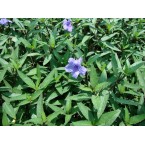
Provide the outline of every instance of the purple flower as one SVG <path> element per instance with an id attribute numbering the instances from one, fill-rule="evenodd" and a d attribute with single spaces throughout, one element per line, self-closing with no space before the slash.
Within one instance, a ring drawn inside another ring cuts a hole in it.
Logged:
<path id="1" fill-rule="evenodd" d="M 6 24 L 11 23 L 13 22 L 5 18 L 3 18 L 0 20 L 0 24 L 3 25 L 8 25 Z"/>
<path id="2" fill-rule="evenodd" d="M 72 32 L 72 27 L 73 29 L 70 19 L 66 20 L 66 18 L 63 22 L 63 28 L 68 31 L 71 32 Z"/>
<path id="3" fill-rule="evenodd" d="M 87 70 L 85 67 L 81 66 L 82 60 L 82 58 L 80 58 L 76 60 L 72 58 L 69 58 L 68 63 L 69 64 L 65 66 L 65 71 L 71 73 L 72 75 L 72 77 L 77 78 L 79 74 L 84 75 L 85 75 L 85 74 Z"/>

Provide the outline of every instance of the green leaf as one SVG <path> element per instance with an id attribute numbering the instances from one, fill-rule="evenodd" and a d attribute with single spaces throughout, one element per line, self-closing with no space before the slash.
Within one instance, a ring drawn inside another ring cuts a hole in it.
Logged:
<path id="1" fill-rule="evenodd" d="M 99 79 L 99 83 L 106 82 L 107 80 L 107 74 L 105 68 L 101 74 L 100 78 Z"/>
<path id="2" fill-rule="evenodd" d="M 43 62 L 43 66 L 47 64 L 51 59 L 52 58 L 52 54 L 48 55 L 46 55 L 44 61 Z"/>
<path id="3" fill-rule="evenodd" d="M 14 18 L 13 17 L 13 22 L 14 22 L 20 27 L 18 28 L 24 29 L 23 23 L 20 21 L 18 20 L 20 19 Z"/>
<path id="4" fill-rule="evenodd" d="M 65 116 L 65 121 L 64 125 L 66 125 L 71 119 L 72 115 L 70 114 L 68 115 L 67 113 Z"/>
<path id="5" fill-rule="evenodd" d="M 121 51 L 119 49 L 110 43 L 108 42 L 103 42 L 104 45 L 112 50 L 117 51 Z"/>
<path id="6" fill-rule="evenodd" d="M 71 100 L 78 101 L 90 100 L 91 98 L 92 97 L 88 96 L 89 95 L 85 93 L 81 93 L 76 95 L 70 96 L 70 98 Z"/>
<path id="7" fill-rule="evenodd" d="M 69 98 L 67 98 L 65 107 L 67 115 L 68 114 L 69 114 L 71 110 L 72 106 L 72 100 Z"/>
<path id="8" fill-rule="evenodd" d="M 62 58 L 60 57 L 62 57 L 55 48 L 53 51 L 54 56 L 56 57 L 58 61 L 61 61 Z"/>
<path id="9" fill-rule="evenodd" d="M 68 48 L 72 53 L 73 51 L 73 44 L 68 38 L 65 43 L 67 44 Z"/>
<path id="10" fill-rule="evenodd" d="M 144 92 L 145 95 L 145 80 L 143 76 L 143 75 L 139 69 L 136 71 L 136 72 L 139 83 L 143 88 L 142 89 Z"/>
<path id="11" fill-rule="evenodd" d="M 37 117 L 40 118 L 42 117 L 42 112 L 44 112 L 43 107 L 43 99 L 41 94 L 37 102 Z"/>
<path id="12" fill-rule="evenodd" d="M 87 120 L 92 121 L 93 121 L 93 116 L 90 109 L 82 103 L 80 102 L 81 103 L 77 103 L 77 105 L 83 115 Z"/>
<path id="13" fill-rule="evenodd" d="M 96 91 L 94 92 L 99 92 L 108 87 L 110 83 L 106 82 L 101 82 L 103 83 L 100 83 L 96 86 L 94 90 Z"/>
<path id="14" fill-rule="evenodd" d="M 24 122 L 27 123 L 32 123 L 36 125 L 42 125 L 43 124 L 43 120 L 40 118 L 34 118 L 30 119 Z"/>
<path id="15" fill-rule="evenodd" d="M 121 126 L 125 126 L 124 122 L 123 121 L 118 125 Z"/>
<path id="16" fill-rule="evenodd" d="M 143 108 L 145 108 L 144 103 L 144 96 L 142 94 L 139 100 L 139 104 L 137 112 L 137 114 L 140 114 L 145 113 L 145 109 Z"/>
<path id="17" fill-rule="evenodd" d="M 124 117 L 125 123 L 129 124 L 127 123 L 129 123 L 130 115 L 129 111 L 126 106 L 124 110 L 125 110 L 125 119 Z"/>
<path id="18" fill-rule="evenodd" d="M 0 46 L 1 46 L 7 41 L 8 37 L 9 36 L 3 35 L 5 36 L 1 36 L 0 39 Z"/>
<path id="19" fill-rule="evenodd" d="M 51 122 L 55 119 L 58 118 L 56 117 L 64 112 L 61 110 L 62 111 L 58 111 L 51 114 L 47 117 L 47 121 L 50 123 Z"/>
<path id="20" fill-rule="evenodd" d="M 25 75 L 30 76 L 38 74 L 37 73 L 37 68 L 34 68 L 32 69 Z"/>
<path id="21" fill-rule="evenodd" d="M 32 48 L 31 44 L 25 39 L 21 38 L 20 39 L 20 40 L 24 45 L 26 48 Z"/>
<path id="22" fill-rule="evenodd" d="M 124 82 L 123 85 L 125 87 L 130 88 L 134 90 L 142 89 L 141 88 L 141 86 L 137 84 L 130 83 L 126 82 Z"/>
<path id="23" fill-rule="evenodd" d="M 92 102 L 95 109 L 97 109 L 97 117 L 100 118 L 104 111 L 106 107 L 108 100 L 109 96 L 109 92 L 107 91 L 103 91 L 102 95 L 100 96 L 92 96 Z"/>
<path id="24" fill-rule="evenodd" d="M 10 98 L 10 101 L 14 101 L 23 100 L 27 99 L 27 95 L 25 94 L 23 95 L 18 95 Z"/>
<path id="25" fill-rule="evenodd" d="M 87 62 L 88 66 L 89 65 L 96 61 L 100 56 L 101 55 L 95 55 L 91 57 L 90 57 Z"/>
<path id="26" fill-rule="evenodd" d="M 49 43 L 52 48 L 56 47 L 55 46 L 55 38 L 52 32 L 51 31 L 50 36 Z"/>
<path id="27" fill-rule="evenodd" d="M 4 83 L 6 87 L 7 87 L 11 90 L 10 91 L 12 90 L 12 86 L 5 80 L 3 80 Z"/>
<path id="28" fill-rule="evenodd" d="M 4 70 L 0 70 L 0 83 L 4 78 L 4 76 L 7 70 L 8 69 L 2 69 Z"/>
<path id="29" fill-rule="evenodd" d="M 40 85 L 39 87 L 40 89 L 44 89 L 54 80 L 53 76 L 54 76 L 56 70 L 54 68 L 43 81 Z"/>
<path id="30" fill-rule="evenodd" d="M 130 118 L 129 123 L 132 124 L 136 124 L 144 120 L 145 120 L 145 114 L 140 114 L 142 115 L 136 115 Z"/>
<path id="31" fill-rule="evenodd" d="M 55 85 L 56 90 L 62 95 L 63 94 L 63 90 L 62 85 L 63 84 L 59 83 Z"/>
<path id="32" fill-rule="evenodd" d="M 19 68 L 22 67 L 22 66 L 24 63 L 27 57 L 27 55 L 28 53 L 24 54 L 23 56 L 19 61 Z"/>
<path id="33" fill-rule="evenodd" d="M 82 120 L 80 121 L 72 122 L 72 125 L 75 126 L 92 126 L 92 125 L 91 121 L 86 120 Z"/>
<path id="34" fill-rule="evenodd" d="M 6 113 L 11 117 L 15 119 L 16 119 L 16 115 L 14 109 L 10 103 L 6 102 L 3 103 L 3 108 Z"/>
<path id="35" fill-rule="evenodd" d="M 18 106 L 22 106 L 30 103 L 30 100 L 25 100 L 21 101 L 18 105 Z"/>
<path id="36" fill-rule="evenodd" d="M 117 74 L 121 71 L 119 70 L 122 70 L 121 64 L 117 54 L 115 53 L 113 53 L 112 56 L 112 60 L 111 61 L 113 69 L 115 75 L 119 75 Z"/>
<path id="37" fill-rule="evenodd" d="M 117 34 L 119 33 L 112 33 L 114 34 L 110 34 L 109 36 L 103 36 L 101 39 L 101 41 L 105 41 L 110 39 L 116 35 Z"/>
<path id="38" fill-rule="evenodd" d="M 41 74 L 40 67 L 41 66 L 37 65 L 37 78 L 36 87 L 37 89 L 39 85 L 41 80 Z"/>
<path id="39" fill-rule="evenodd" d="M 18 69 L 19 67 L 18 61 L 17 63 L 15 60 L 10 59 L 11 62 L 15 69 Z"/>
<path id="40" fill-rule="evenodd" d="M 46 105 L 48 103 L 53 99 L 59 96 L 59 93 L 56 91 L 52 91 L 48 97 L 47 101 L 46 99 Z"/>
<path id="41" fill-rule="evenodd" d="M 118 109 L 117 110 L 105 113 L 102 115 L 97 123 L 97 125 L 103 125 L 108 126 L 112 125 L 115 120 L 116 120 L 119 115 L 121 111 Z"/>
<path id="42" fill-rule="evenodd" d="M 89 92 L 92 92 L 92 89 L 88 87 L 86 87 L 83 85 L 82 85 L 78 88 L 81 90 Z"/>
<path id="43" fill-rule="evenodd" d="M 2 118 L 2 125 L 4 126 L 8 126 L 9 124 L 9 122 L 7 114 L 4 112 Z"/>
<path id="44" fill-rule="evenodd" d="M 62 111 L 62 109 L 61 108 L 56 106 L 52 104 L 48 104 L 50 103 L 46 104 L 55 112 Z"/>
<path id="45" fill-rule="evenodd" d="M 139 62 L 136 62 L 131 65 L 130 66 L 128 69 L 127 73 L 129 74 L 133 73 L 144 64 L 145 64 L 145 62 L 141 61 L 137 61 Z"/>
<path id="46" fill-rule="evenodd" d="M 114 100 L 119 103 L 124 104 L 136 106 L 140 105 L 139 104 L 139 103 L 132 100 L 128 100 L 121 98 L 119 98 L 115 97 Z"/>
<path id="47" fill-rule="evenodd" d="M 32 95 L 32 96 L 31 100 L 35 100 L 37 98 L 42 94 L 43 90 L 39 90 L 35 91 Z"/>
<path id="48" fill-rule="evenodd" d="M 39 53 L 30 53 L 26 56 L 38 56 L 42 54 Z"/>
<path id="49" fill-rule="evenodd" d="M 98 78 L 96 70 L 93 64 L 91 66 L 90 78 L 90 82 L 92 87 L 95 88 L 98 82 Z"/>
<path id="50" fill-rule="evenodd" d="M 3 67 L 9 65 L 9 63 L 5 60 L 1 58 L 0 59 L 0 63 Z"/>
<path id="51" fill-rule="evenodd" d="M 90 36 L 84 36 L 84 37 L 81 43 L 83 44 L 88 40 L 90 39 Z"/>
<path id="52" fill-rule="evenodd" d="M 30 87 L 34 89 L 35 89 L 35 85 L 33 81 L 27 76 L 20 71 L 18 69 L 18 73 L 21 79 Z"/>

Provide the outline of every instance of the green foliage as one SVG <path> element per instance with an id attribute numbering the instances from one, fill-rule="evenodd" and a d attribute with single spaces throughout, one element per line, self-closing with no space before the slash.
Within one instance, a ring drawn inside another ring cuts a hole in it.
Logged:
<path id="1" fill-rule="evenodd" d="M 98 82 L 98 79 L 96 71 L 94 66 L 92 64 L 91 66 L 90 79 L 90 81 L 92 88 L 95 88 Z"/>
<path id="2" fill-rule="evenodd" d="M 109 96 L 109 92 L 104 90 L 105 91 L 103 91 L 101 96 L 92 96 L 92 102 L 93 104 L 95 109 L 97 109 L 97 117 L 100 118 L 100 117 L 104 111 L 106 107 L 108 100 Z"/>
<path id="3" fill-rule="evenodd" d="M 124 125 L 128 126 L 132 125 L 137 126 L 145 126 L 145 106 L 144 102 L 145 94 L 145 45 L 144 41 L 145 31 L 145 19 L 93 19 L 89 18 L 85 19 L 79 18 L 75 18 L 71 19 L 73 27 L 72 33 L 63 29 L 63 19 L 52 19 L 48 18 L 30 19 L 19 19 L 15 18 L 11 19 L 12 23 L 4 26 L 0 25 L 0 110 L 1 126 L 16 125 L 26 125 L 57 126 L 119 126 Z M 76 80 L 70 74 L 65 72 L 65 67 L 68 63 L 68 58 L 79 58 L 83 58 L 82 66 L 87 67 L 87 72 L 85 76 L 80 75 Z"/>

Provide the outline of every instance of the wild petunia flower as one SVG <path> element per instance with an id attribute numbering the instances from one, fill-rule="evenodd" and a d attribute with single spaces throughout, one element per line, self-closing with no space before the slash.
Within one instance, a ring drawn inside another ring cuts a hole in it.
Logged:
<path id="1" fill-rule="evenodd" d="M 63 24 L 63 28 L 66 30 L 70 32 L 72 32 L 73 27 L 72 26 L 70 19 L 66 20 L 67 19 L 64 19 Z"/>
<path id="2" fill-rule="evenodd" d="M 0 24 L 3 25 L 8 25 L 6 24 L 11 23 L 13 22 L 5 18 L 3 18 L 0 20 Z"/>
<path id="3" fill-rule="evenodd" d="M 79 74 L 81 75 L 85 75 L 87 71 L 87 69 L 85 67 L 81 66 L 82 60 L 82 58 L 76 59 L 76 60 L 72 58 L 69 58 L 68 63 L 69 64 L 65 66 L 65 71 L 71 73 L 72 75 L 72 77 L 77 78 Z"/>

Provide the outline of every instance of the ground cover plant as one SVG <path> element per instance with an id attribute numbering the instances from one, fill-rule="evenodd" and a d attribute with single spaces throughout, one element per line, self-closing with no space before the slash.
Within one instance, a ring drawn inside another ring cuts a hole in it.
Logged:
<path id="1" fill-rule="evenodd" d="M 23 126 L 21 125 L 30 126 L 38 125 L 43 126 L 131 126 L 145 126 L 145 106 L 144 102 L 145 92 L 145 19 L 99 19 L 93 18 L 81 19 L 77 18 L 69 19 L 54 19 L 50 18 L 28 19 L 6 19 L 4 18 L 0 20 L 0 116 L 0 126 Z"/>

